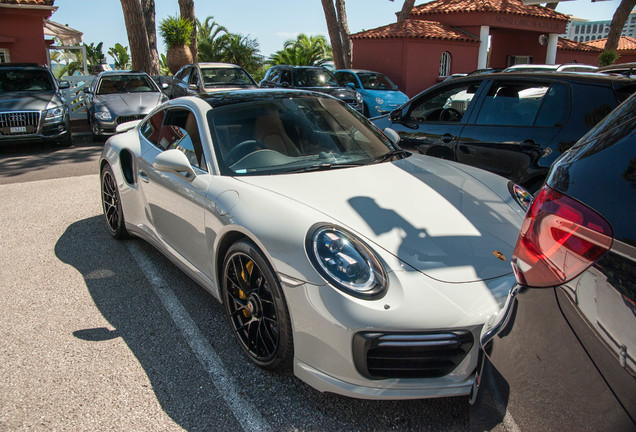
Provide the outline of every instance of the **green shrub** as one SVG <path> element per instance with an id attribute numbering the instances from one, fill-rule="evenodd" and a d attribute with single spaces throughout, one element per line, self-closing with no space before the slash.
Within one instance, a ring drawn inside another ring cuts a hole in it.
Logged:
<path id="1" fill-rule="evenodd" d="M 614 64 L 616 61 L 620 56 L 615 50 L 611 50 L 607 51 L 603 51 L 598 57 L 598 63 L 599 67 L 608 66 Z"/>
<path id="2" fill-rule="evenodd" d="M 162 20 L 159 27 L 160 33 L 165 43 L 168 48 L 179 45 L 188 45 L 190 44 L 193 28 L 193 24 L 190 20 L 177 16 L 169 17 Z"/>

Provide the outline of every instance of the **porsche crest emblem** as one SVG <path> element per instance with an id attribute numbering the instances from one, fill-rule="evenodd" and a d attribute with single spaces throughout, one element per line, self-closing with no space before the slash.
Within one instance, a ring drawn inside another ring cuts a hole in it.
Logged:
<path id="1" fill-rule="evenodd" d="M 504 254 L 500 251 L 498 250 L 496 250 L 492 252 L 495 257 L 502 261 L 506 261 L 506 258 Z"/>

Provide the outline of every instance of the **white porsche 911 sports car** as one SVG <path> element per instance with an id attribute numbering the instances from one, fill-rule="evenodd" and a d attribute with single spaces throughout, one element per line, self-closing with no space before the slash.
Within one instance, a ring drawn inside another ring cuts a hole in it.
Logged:
<path id="1" fill-rule="evenodd" d="M 269 370 L 292 367 L 297 377 L 320 390 L 365 399 L 407 399 L 475 394 L 479 371 L 479 338 L 497 321 L 508 293 L 515 281 L 509 261 L 525 212 L 527 192 L 501 177 L 465 165 L 405 152 L 398 147 L 396 133 L 382 132 L 334 97 L 302 91 L 260 89 L 225 92 L 205 97 L 181 97 L 156 108 L 145 119 L 119 126 L 119 133 L 106 142 L 100 162 L 102 203 L 107 227 L 115 239 L 133 235 L 150 242 L 223 303 L 239 345 L 254 363 Z"/>

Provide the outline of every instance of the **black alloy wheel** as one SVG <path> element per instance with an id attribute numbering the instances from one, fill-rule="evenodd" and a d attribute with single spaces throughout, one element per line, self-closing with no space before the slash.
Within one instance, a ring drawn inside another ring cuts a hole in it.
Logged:
<path id="1" fill-rule="evenodd" d="M 117 239 L 123 239 L 128 237 L 128 233 L 125 227 L 124 218 L 120 197 L 115 177 L 110 166 L 106 165 L 102 171 L 101 182 L 101 189 L 102 205 L 106 223 L 109 231 L 112 236 Z"/>
<path id="2" fill-rule="evenodd" d="M 264 369 L 277 370 L 290 368 L 293 357 L 293 340 L 289 315 L 280 285 L 269 265 L 252 242 L 242 240 L 231 246 L 224 260 L 222 278 L 223 300 L 232 329 L 242 348 L 253 362 Z"/>

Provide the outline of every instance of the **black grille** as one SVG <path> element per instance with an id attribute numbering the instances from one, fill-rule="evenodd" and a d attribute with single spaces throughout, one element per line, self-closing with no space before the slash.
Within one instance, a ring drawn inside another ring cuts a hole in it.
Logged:
<path id="1" fill-rule="evenodd" d="M 472 334 L 468 331 L 450 331 L 448 332 L 413 333 L 385 333 L 369 332 L 357 333 L 354 337 L 354 361 L 359 372 L 366 377 L 373 379 L 400 378 L 431 378 L 444 376 L 452 372 L 468 353 L 472 347 L 474 342 Z"/>
<path id="2" fill-rule="evenodd" d="M 121 116 L 116 118 L 116 122 L 117 124 L 121 124 L 126 122 L 138 120 L 142 119 L 146 116 L 144 115 L 132 115 L 128 116 Z"/>
<path id="3" fill-rule="evenodd" d="M 11 135 L 15 136 L 20 135 L 28 135 L 37 133 L 40 116 L 40 112 L 36 111 L 23 111 L 21 112 L 6 112 L 0 113 L 0 133 L 3 135 Z"/>

